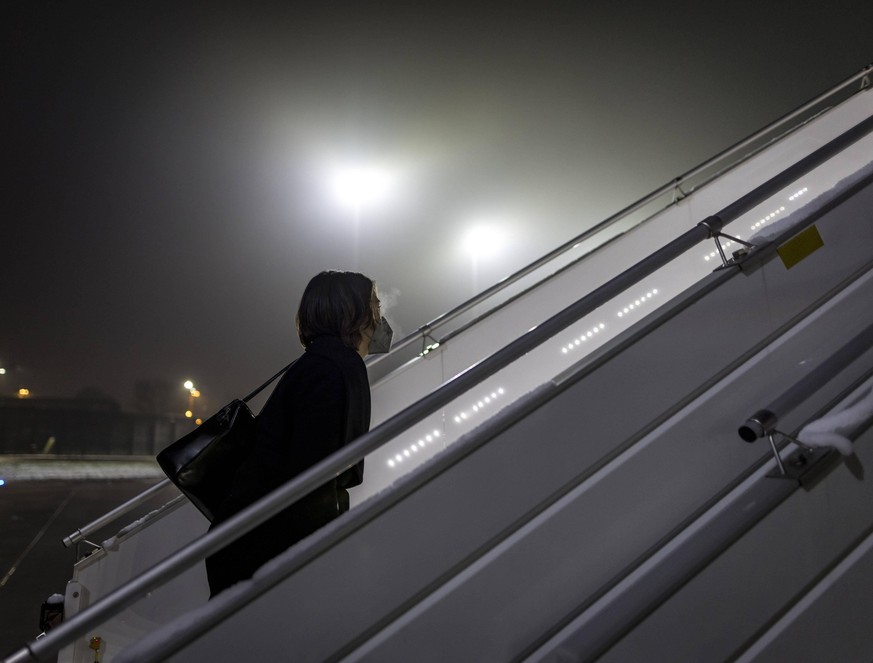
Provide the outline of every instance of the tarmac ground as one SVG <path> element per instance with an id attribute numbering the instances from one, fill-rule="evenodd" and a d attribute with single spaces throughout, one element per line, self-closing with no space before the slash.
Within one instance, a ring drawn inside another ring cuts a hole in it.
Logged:
<path id="1" fill-rule="evenodd" d="M 63 594 L 77 558 L 76 545 L 66 548 L 62 542 L 64 538 L 158 482 L 164 477 L 152 459 L 58 459 L 0 456 L 0 659 L 17 651 L 40 633 L 39 622 L 41 604 L 52 594 Z M 168 487 L 143 504 L 88 537 L 93 542 L 103 541 L 174 495 L 174 488 Z M 82 542 L 81 553 L 86 553 L 92 548 Z"/>

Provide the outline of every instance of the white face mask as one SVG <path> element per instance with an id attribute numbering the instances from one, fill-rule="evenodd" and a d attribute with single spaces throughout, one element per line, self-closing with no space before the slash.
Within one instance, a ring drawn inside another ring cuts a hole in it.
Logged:
<path id="1" fill-rule="evenodd" d="M 380 354 L 389 352 L 393 338 L 393 331 L 385 318 L 383 316 L 380 321 L 376 326 L 369 342 L 368 354 Z"/>

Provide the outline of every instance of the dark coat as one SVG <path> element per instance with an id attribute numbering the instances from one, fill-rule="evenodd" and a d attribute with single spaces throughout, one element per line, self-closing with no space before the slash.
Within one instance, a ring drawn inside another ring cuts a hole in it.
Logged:
<path id="1" fill-rule="evenodd" d="M 314 339 L 304 354 L 282 377 L 256 419 L 256 444 L 251 454 L 238 471 L 228 494 L 217 511 L 211 527 L 216 526 L 367 431 L 370 423 L 370 391 L 365 364 L 356 351 L 345 346 L 338 338 L 326 336 Z M 241 580 L 248 578 L 263 564 L 349 509 L 347 488 L 362 483 L 363 461 L 325 484 L 206 560 L 207 572 L 212 596 Z"/>

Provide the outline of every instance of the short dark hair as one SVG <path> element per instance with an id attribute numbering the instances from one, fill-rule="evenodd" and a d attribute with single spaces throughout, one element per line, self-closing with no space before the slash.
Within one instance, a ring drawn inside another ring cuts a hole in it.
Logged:
<path id="1" fill-rule="evenodd" d="M 296 326 L 301 343 L 307 348 L 315 338 L 326 335 L 339 337 L 349 347 L 356 350 L 362 339 L 361 329 L 377 324 L 372 301 L 375 285 L 374 281 L 365 275 L 356 272 L 328 270 L 318 274 L 310 280 L 303 293 L 296 316 Z"/>

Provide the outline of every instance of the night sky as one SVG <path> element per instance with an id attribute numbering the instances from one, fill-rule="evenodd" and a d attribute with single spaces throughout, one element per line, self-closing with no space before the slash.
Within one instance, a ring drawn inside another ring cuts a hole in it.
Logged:
<path id="1" fill-rule="evenodd" d="M 3 396 L 27 385 L 35 396 L 72 396 L 84 388 L 98 389 L 128 406 L 136 380 L 195 381 L 212 407 L 245 393 L 300 352 L 292 318 L 302 290 L 311 275 L 325 268 L 359 269 L 377 279 L 400 337 L 640 197 L 800 105 L 873 61 L 873 2 L 631 2 L 423 3 L 309 2 L 263 3 L 101 2 L 4 2 L 2 13 L 2 232 L 0 236 L 0 365 Z M 355 212 L 332 188 L 337 169 L 352 166 L 378 167 L 391 186 Z M 478 224 L 498 229 L 503 238 L 474 268 L 463 246 L 465 233 Z"/>

